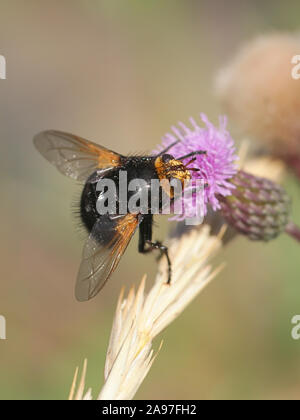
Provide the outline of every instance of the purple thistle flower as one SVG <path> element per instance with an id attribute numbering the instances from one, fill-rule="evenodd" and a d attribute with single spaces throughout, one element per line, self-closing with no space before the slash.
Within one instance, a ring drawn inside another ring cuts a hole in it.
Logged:
<path id="1" fill-rule="evenodd" d="M 183 156 L 195 151 L 206 151 L 206 155 L 197 155 L 191 165 L 199 170 L 197 171 L 191 171 L 192 180 L 201 179 L 207 185 L 204 190 L 204 216 L 207 212 L 207 206 L 211 205 L 214 211 L 221 208 L 218 196 L 227 196 L 232 194 L 232 190 L 236 187 L 229 181 L 238 171 L 234 162 L 238 159 L 235 153 L 234 142 L 226 128 L 227 121 L 225 117 L 220 117 L 219 122 L 219 129 L 210 122 L 205 114 L 201 113 L 200 116 L 206 127 L 200 127 L 194 119 L 190 117 L 191 128 L 180 122 L 177 127 L 172 127 L 172 133 L 166 134 L 163 138 L 162 144 L 152 153 L 156 154 L 178 139 L 182 140 L 167 151 L 176 158 Z M 190 197 L 185 199 L 183 205 L 184 211 L 182 215 L 175 215 L 172 220 L 182 220 L 187 217 L 194 217 L 194 202 L 195 197 Z M 188 158 L 183 160 L 186 165 L 192 159 Z"/>

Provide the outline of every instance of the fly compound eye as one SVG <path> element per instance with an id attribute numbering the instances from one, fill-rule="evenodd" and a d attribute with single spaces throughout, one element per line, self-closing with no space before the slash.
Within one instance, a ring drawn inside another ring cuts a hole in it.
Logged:
<path id="1" fill-rule="evenodd" d="M 163 154 L 161 158 L 163 163 L 167 163 L 172 160 L 174 160 L 174 157 L 172 155 L 168 154 Z"/>

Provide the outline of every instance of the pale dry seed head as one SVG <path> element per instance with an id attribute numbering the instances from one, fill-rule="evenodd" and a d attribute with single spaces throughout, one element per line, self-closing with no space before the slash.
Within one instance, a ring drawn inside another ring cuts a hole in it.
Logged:
<path id="1" fill-rule="evenodd" d="M 219 71 L 216 80 L 216 92 L 230 121 L 234 123 L 240 130 L 241 134 L 254 138 L 276 156 L 287 157 L 300 154 L 300 80 L 295 80 L 292 76 L 293 63 L 292 58 L 300 55 L 300 33 L 283 33 L 277 32 L 258 37 L 244 45 L 241 49 L 226 66 Z"/>
<path id="2" fill-rule="evenodd" d="M 213 270 L 209 262 L 222 245 L 221 232 L 219 236 L 211 236 L 209 226 L 204 226 L 185 235 L 179 240 L 172 240 L 169 247 L 170 256 L 173 263 L 172 285 L 167 285 L 167 270 L 166 263 L 163 258 L 159 265 L 158 273 L 154 284 L 147 294 L 145 290 L 146 278 L 142 280 L 136 292 L 133 286 L 125 298 L 123 289 L 119 298 L 113 323 L 104 372 L 105 381 L 98 398 L 106 400 L 132 399 L 151 367 L 161 347 L 154 354 L 153 345 L 154 338 L 184 311 L 186 307 L 218 273 L 222 267 Z M 83 392 L 86 370 L 86 362 L 77 392 L 75 394 L 75 386 L 77 378 L 77 370 L 75 375 L 69 399 L 91 399 L 91 391 Z"/>

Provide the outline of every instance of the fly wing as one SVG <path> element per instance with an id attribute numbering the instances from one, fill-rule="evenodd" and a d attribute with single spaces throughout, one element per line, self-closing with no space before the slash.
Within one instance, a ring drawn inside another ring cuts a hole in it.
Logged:
<path id="1" fill-rule="evenodd" d="M 50 130 L 41 132 L 34 137 L 34 144 L 38 151 L 63 174 L 80 181 L 86 180 L 91 174 L 97 170 L 106 170 L 120 165 L 122 156 L 106 148 L 75 135 L 58 131 Z"/>
<path id="2" fill-rule="evenodd" d="M 89 300 L 97 295 L 116 268 L 132 237 L 141 221 L 141 215 L 131 214 L 113 216 L 109 215 L 101 216 L 95 224 L 85 245 L 83 251 L 82 261 L 79 270 L 75 290 L 75 296 L 78 301 L 85 301 Z"/>

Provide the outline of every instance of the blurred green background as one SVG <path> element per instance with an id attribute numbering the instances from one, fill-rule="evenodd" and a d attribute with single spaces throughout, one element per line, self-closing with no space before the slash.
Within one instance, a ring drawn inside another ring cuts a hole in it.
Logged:
<path id="1" fill-rule="evenodd" d="M 213 81 L 216 72 L 243 42 L 256 35 L 276 29 L 299 30 L 300 1 L 248 1 L 106 0 L 23 1 L 7 0 L 0 4 L 0 52 L 7 60 L 7 80 L 0 80 L 0 118 L 1 248 L 0 313 L 7 318 L 7 341 L 0 341 L 0 398 L 18 399 L 67 398 L 75 368 L 86 356 L 89 360 L 87 382 L 96 395 L 102 384 L 105 355 L 118 293 L 122 285 L 137 284 L 145 271 L 149 274 L 149 283 L 153 280 L 156 268 L 154 256 L 137 255 L 136 237 L 132 242 L 118 270 L 99 296 L 84 305 L 74 300 L 73 289 L 82 249 L 82 239 L 70 206 L 78 201 L 80 186 L 60 174 L 37 153 L 32 144 L 32 137 L 41 130 L 52 128 L 73 132 L 124 154 L 152 150 L 171 125 L 203 111 L 216 123 L 220 110 L 214 96 Z M 300 313 L 300 246 L 284 235 L 269 245 L 252 243 L 240 238 L 221 253 L 217 260 L 227 262 L 225 270 L 162 335 L 164 346 L 136 397 L 148 399 L 300 398 L 300 343 L 291 339 L 291 317 Z M 299 186 L 290 178 L 286 186 L 294 198 L 294 220 L 300 224 Z M 163 239 L 170 224 L 161 217 L 154 237 Z"/>

